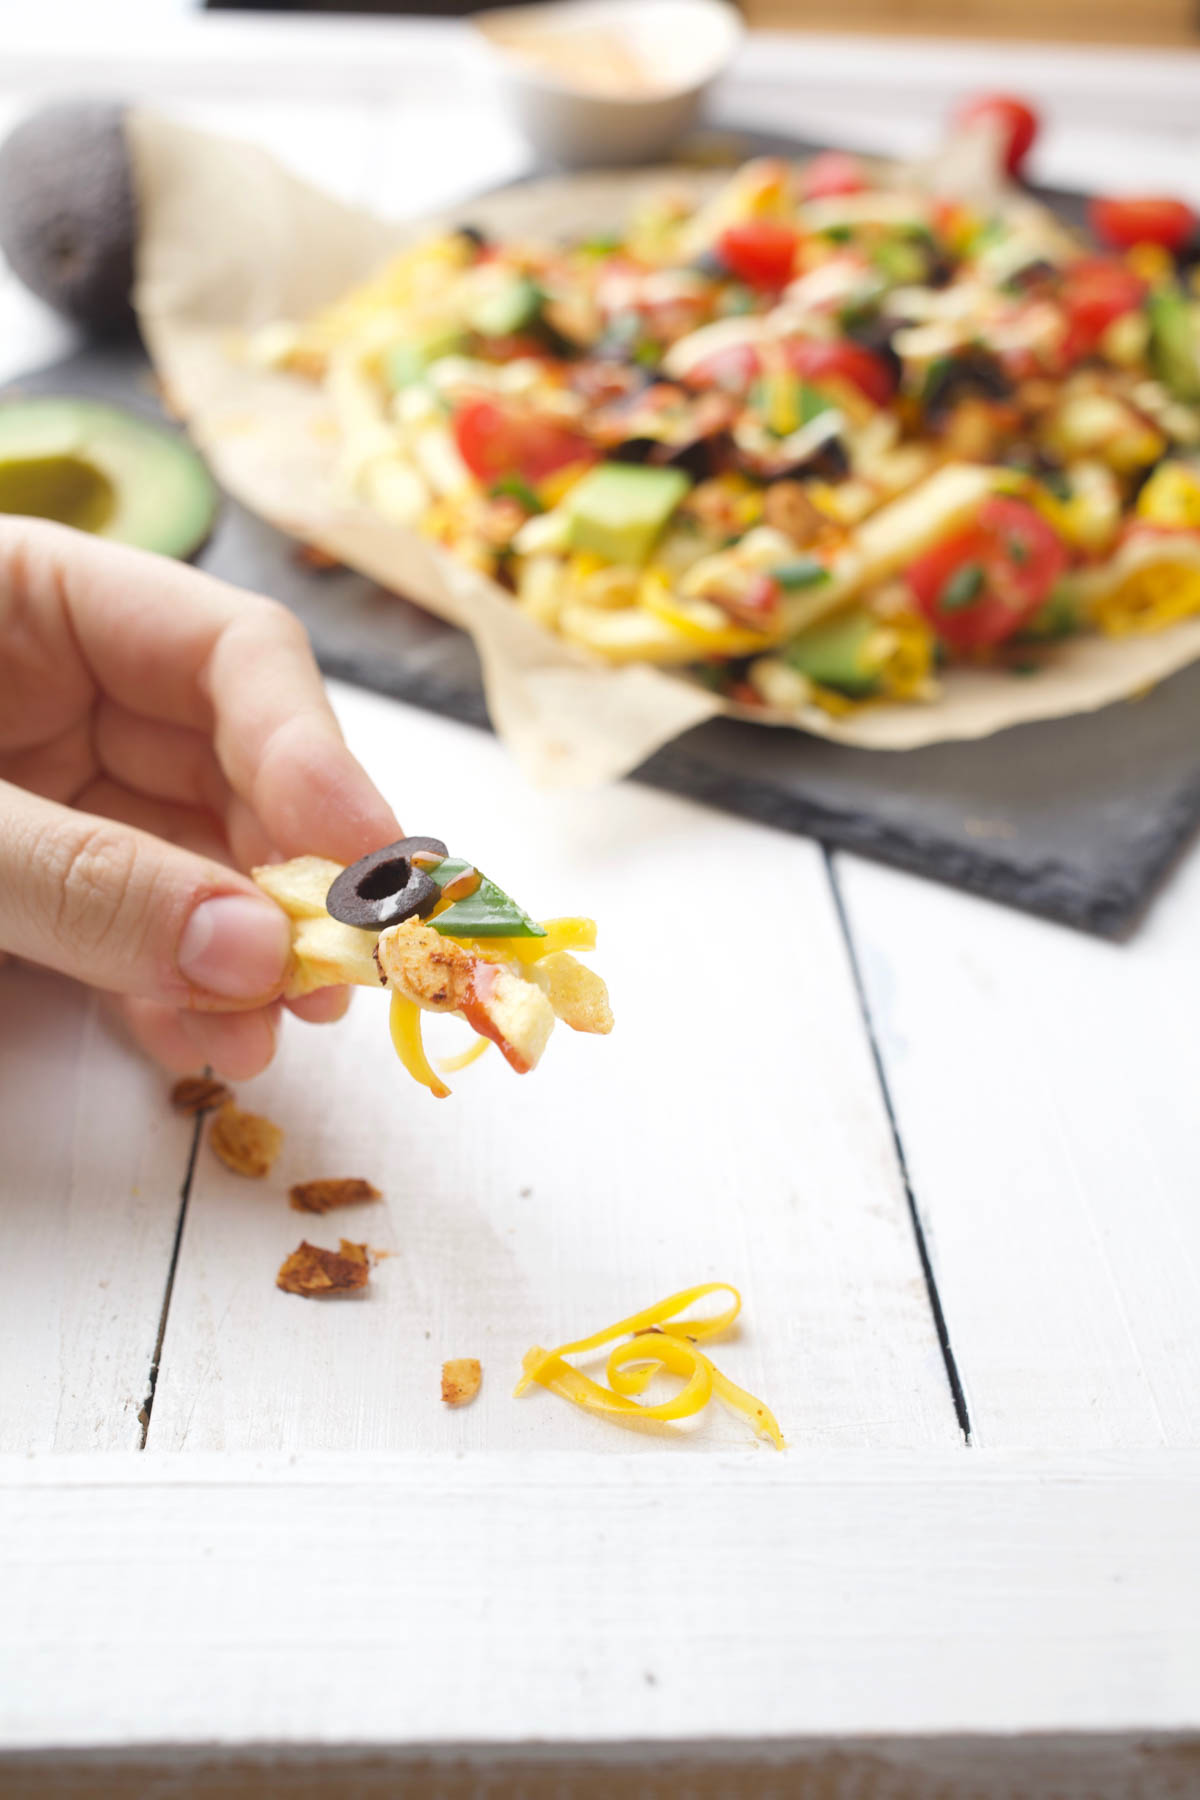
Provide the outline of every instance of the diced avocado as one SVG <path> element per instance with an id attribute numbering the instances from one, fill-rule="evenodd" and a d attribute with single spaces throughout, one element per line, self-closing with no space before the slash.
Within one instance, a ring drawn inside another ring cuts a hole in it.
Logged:
<path id="1" fill-rule="evenodd" d="M 50 397 L 0 402 L 0 512 L 49 518 L 101 536 L 180 558 L 192 556 L 212 530 L 218 494 L 202 459 L 180 435 L 134 414 L 96 401 Z"/>
<path id="2" fill-rule="evenodd" d="M 544 297 L 540 287 L 528 276 L 514 273 L 507 281 L 480 300 L 468 316 L 468 322 L 474 330 L 487 337 L 502 337 L 524 330 L 539 316 Z"/>
<path id="3" fill-rule="evenodd" d="M 407 339 L 394 344 L 383 353 L 381 367 L 384 380 L 391 391 L 396 392 L 422 379 L 430 365 L 442 357 L 454 354 L 462 348 L 463 340 L 460 333 L 448 331 L 425 340 Z"/>
<path id="4" fill-rule="evenodd" d="M 590 552 L 613 564 L 638 566 L 646 561 L 671 516 L 691 485 L 688 477 L 678 469 L 606 462 L 593 469 L 570 490 L 565 503 L 569 518 L 569 542 L 571 549 Z"/>
<path id="5" fill-rule="evenodd" d="M 1146 303 L 1150 325 L 1150 360 L 1157 376 L 1177 399 L 1191 403 L 1200 402 L 1200 334 L 1192 305 L 1179 290 L 1165 289 L 1152 293 Z"/>
<path id="6" fill-rule="evenodd" d="M 871 640 L 878 635 L 878 621 L 868 613 L 849 612 L 809 628 L 790 643 L 783 654 L 787 663 L 820 685 L 834 688 L 849 695 L 865 697 L 878 689 L 879 669 L 871 653 Z"/>

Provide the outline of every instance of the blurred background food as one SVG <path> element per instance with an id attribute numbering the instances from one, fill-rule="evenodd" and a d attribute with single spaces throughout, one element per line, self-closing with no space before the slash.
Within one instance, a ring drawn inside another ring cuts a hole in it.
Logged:
<path id="1" fill-rule="evenodd" d="M 740 0 L 740 11 L 751 28 L 779 30 L 863 31 L 893 34 L 924 33 L 957 36 L 1020 38 L 1074 42 L 1124 42 L 1150 44 L 1200 44 L 1200 11 L 1193 0 Z M 486 10 L 466 0 L 251 0 L 207 0 L 212 10 L 225 10 L 459 17 Z"/>

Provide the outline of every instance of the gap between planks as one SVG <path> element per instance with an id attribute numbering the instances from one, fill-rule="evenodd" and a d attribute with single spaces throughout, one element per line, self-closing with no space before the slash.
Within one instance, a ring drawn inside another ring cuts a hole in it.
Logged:
<path id="1" fill-rule="evenodd" d="M 180 1192 L 180 1201 L 149 1372 L 146 1396 L 138 1414 L 141 1432 L 138 1450 L 145 1450 L 147 1446 L 165 1335 L 199 1147 L 207 1120 L 207 1114 L 202 1111 L 196 1114 L 187 1163 Z M 204 1075 L 211 1075 L 212 1071 L 206 1067 Z"/>
<path id="2" fill-rule="evenodd" d="M 821 845 L 835 912 L 844 942 L 854 986 L 882 1100 L 886 1112 L 926 1292 L 958 1424 L 966 1447 L 972 1446 L 972 1425 L 964 1387 L 961 1379 L 913 1185 L 897 1117 L 834 859 L 829 846 Z"/>

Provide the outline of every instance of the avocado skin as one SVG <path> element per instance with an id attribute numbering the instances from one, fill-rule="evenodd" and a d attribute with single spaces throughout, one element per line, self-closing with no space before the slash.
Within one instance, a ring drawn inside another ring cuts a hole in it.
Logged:
<path id="1" fill-rule="evenodd" d="M 79 101 L 51 104 L 22 121 L 0 147 L 0 247 L 20 281 L 55 310 L 98 336 L 126 335 L 136 330 L 131 298 L 138 215 L 122 122 L 124 107 L 113 102 Z"/>

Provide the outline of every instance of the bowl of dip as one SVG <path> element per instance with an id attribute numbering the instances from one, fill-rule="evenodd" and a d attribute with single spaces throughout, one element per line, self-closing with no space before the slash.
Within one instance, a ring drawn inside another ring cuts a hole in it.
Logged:
<path id="1" fill-rule="evenodd" d="M 544 159 L 568 166 L 630 164 L 651 161 L 665 154 L 693 123 L 706 90 L 735 54 L 744 31 L 739 16 L 727 0 L 565 0 L 559 4 L 503 8 L 478 15 L 474 27 L 486 46 L 503 100 L 521 131 Z"/>

